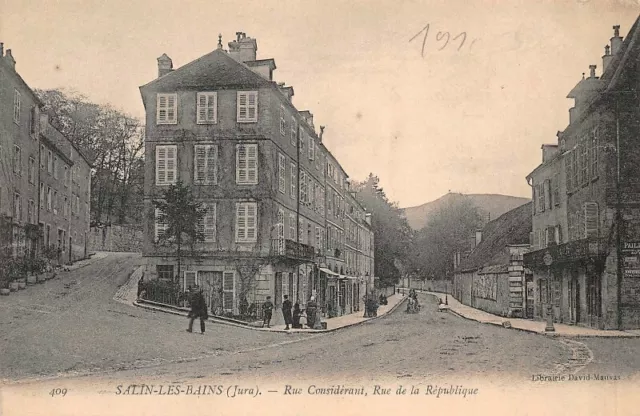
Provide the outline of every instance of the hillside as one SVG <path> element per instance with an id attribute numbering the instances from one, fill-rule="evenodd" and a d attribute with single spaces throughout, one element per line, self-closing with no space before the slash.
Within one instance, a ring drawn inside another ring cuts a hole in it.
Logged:
<path id="1" fill-rule="evenodd" d="M 530 201 L 530 199 L 505 195 L 491 194 L 468 194 L 448 193 L 438 199 L 418 206 L 405 208 L 403 209 L 409 224 L 413 229 L 418 230 L 425 226 L 428 220 L 430 214 L 449 202 L 453 199 L 460 198 L 470 198 L 475 205 L 487 216 L 486 221 L 496 219 L 505 213 Z"/>

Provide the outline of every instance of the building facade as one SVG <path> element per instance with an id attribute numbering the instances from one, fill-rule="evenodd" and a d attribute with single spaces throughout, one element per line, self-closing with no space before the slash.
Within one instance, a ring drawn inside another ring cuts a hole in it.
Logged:
<path id="1" fill-rule="evenodd" d="M 203 288 L 213 313 L 239 314 L 242 305 L 258 307 L 270 295 L 280 307 L 284 293 L 303 305 L 315 295 L 326 312 L 347 313 L 358 309 L 362 301 L 354 296 L 352 281 L 358 286 L 356 293 L 364 295 L 365 274 L 357 275 L 363 268 L 353 268 L 351 274 L 346 273 L 345 250 L 345 199 L 348 193 L 347 175 L 322 142 L 322 131 L 317 135 L 310 111 L 298 111 L 292 103 L 294 89 L 273 81 L 274 59 L 257 59 L 257 41 L 240 32 L 225 51 L 220 40 L 216 50 L 174 71 L 172 61 L 166 54 L 158 58 L 158 78 L 139 88 L 146 111 L 145 162 L 145 219 L 143 254 L 147 258 L 146 277 L 178 280 L 184 289 L 195 284 Z M 193 194 L 208 210 L 201 228 L 206 238 L 192 253 L 181 260 L 180 276 L 173 250 L 158 244 L 164 225 L 159 223 L 153 202 L 161 197 L 164 188 L 179 181 L 189 186 Z M 358 211 L 359 227 L 368 231 L 368 241 L 374 240 L 363 207 L 355 202 L 354 211 Z M 368 276 L 373 280 L 373 268 Z"/>
<path id="2" fill-rule="evenodd" d="M 550 148 L 550 155 L 528 177 L 538 203 L 533 215 L 535 251 L 524 256 L 525 265 L 533 270 L 537 317 L 543 318 L 550 314 L 556 322 L 581 325 L 604 329 L 627 329 L 640 327 L 640 261 L 636 247 L 640 237 L 640 185 L 639 178 L 640 154 L 635 143 L 640 132 L 639 125 L 640 118 L 636 61 L 640 55 L 639 23 L 637 19 L 624 42 L 619 35 L 619 26 L 614 26 L 614 35 L 605 49 L 602 77 L 596 76 L 596 65 L 590 65 L 590 76 L 581 80 L 567 96 L 576 102 L 570 110 L 570 122 L 566 129 L 558 134 L 558 143 Z"/>
<path id="3" fill-rule="evenodd" d="M 50 125 L 47 115 L 41 112 L 42 103 L 16 70 L 16 62 L 10 50 L 5 51 L 0 42 L 0 153 L 0 213 L 3 218 L 3 241 L 13 256 L 28 254 L 33 256 L 39 253 L 45 245 L 59 251 L 57 262 L 68 263 L 86 256 L 86 238 L 89 228 L 90 180 L 90 164 L 68 139 Z"/>

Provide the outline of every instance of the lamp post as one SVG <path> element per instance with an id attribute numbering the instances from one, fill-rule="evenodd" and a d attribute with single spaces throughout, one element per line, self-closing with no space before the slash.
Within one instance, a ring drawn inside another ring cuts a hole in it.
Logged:
<path id="1" fill-rule="evenodd" d="M 550 267 L 553 262 L 553 258 L 549 252 L 546 252 L 543 258 L 544 263 L 547 267 L 547 284 L 546 282 L 547 290 L 547 294 L 546 298 L 547 306 L 547 319 L 546 323 L 545 332 L 555 332 L 553 320 L 553 314 L 551 298 L 551 284 L 550 286 L 551 276 Z"/>

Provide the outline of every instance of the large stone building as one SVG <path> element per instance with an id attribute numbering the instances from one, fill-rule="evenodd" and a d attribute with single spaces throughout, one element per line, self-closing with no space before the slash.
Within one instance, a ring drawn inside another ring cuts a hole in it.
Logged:
<path id="1" fill-rule="evenodd" d="M 243 33 L 237 33 L 237 39 L 229 43 L 229 51 L 224 50 L 220 40 L 216 50 L 174 70 L 172 60 L 165 54 L 158 58 L 158 78 L 139 88 L 146 111 L 145 166 L 145 237 L 143 253 L 147 260 L 146 277 L 178 280 L 184 289 L 196 284 L 203 288 L 213 311 L 237 314 L 242 304 L 259 306 L 269 294 L 279 306 L 285 293 L 302 304 L 315 294 L 324 308 L 338 314 L 359 310 L 364 290 L 373 283 L 373 237 L 369 218 L 360 204 L 349 194 L 348 175 L 322 142 L 322 128 L 318 136 L 310 112 L 297 110 L 291 101 L 295 90 L 273 80 L 274 59 L 257 59 L 257 42 Z M 160 223 L 152 201 L 160 197 L 163 189 L 178 181 L 184 182 L 208 209 L 202 229 L 206 239 L 195 248 L 199 255 L 182 258 L 179 276 L 173 249 L 156 244 L 165 226 Z M 349 231 L 359 236 L 345 241 L 345 225 L 348 221 Z"/>
<path id="2" fill-rule="evenodd" d="M 637 94 L 639 83 L 637 62 L 640 57 L 640 27 L 637 19 L 624 41 L 619 35 L 619 26 L 614 26 L 614 34 L 602 57 L 603 71 L 600 77 L 596 76 L 596 66 L 591 64 L 589 76 L 581 80 L 567 96 L 576 100 L 570 111 L 570 122 L 566 129 L 558 134 L 558 143 L 543 146 L 543 162 L 527 178 L 534 191 L 533 234 L 534 251 L 524 256 L 525 265 L 534 271 L 535 315 L 541 318 L 551 313 L 555 321 L 607 329 L 640 328 L 640 181 L 640 150 L 636 144 L 640 133 L 640 100 Z"/>
<path id="3" fill-rule="evenodd" d="M 58 260 L 63 264 L 86 256 L 86 238 L 89 228 L 90 180 L 90 164 L 68 139 L 50 125 L 46 114 L 41 113 L 42 103 L 16 70 L 16 62 L 9 48 L 6 52 L 0 42 L 0 138 L 0 215 L 2 219 L 2 241 L 5 248 L 11 247 L 12 255 L 36 254 L 45 246 L 54 246 L 59 252 Z"/>

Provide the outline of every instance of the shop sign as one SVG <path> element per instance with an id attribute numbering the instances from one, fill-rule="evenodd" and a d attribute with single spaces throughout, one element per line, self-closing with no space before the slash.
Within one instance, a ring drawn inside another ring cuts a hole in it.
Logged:
<path id="1" fill-rule="evenodd" d="M 624 277 L 629 278 L 640 278 L 640 242 L 623 242 L 622 250 Z"/>

